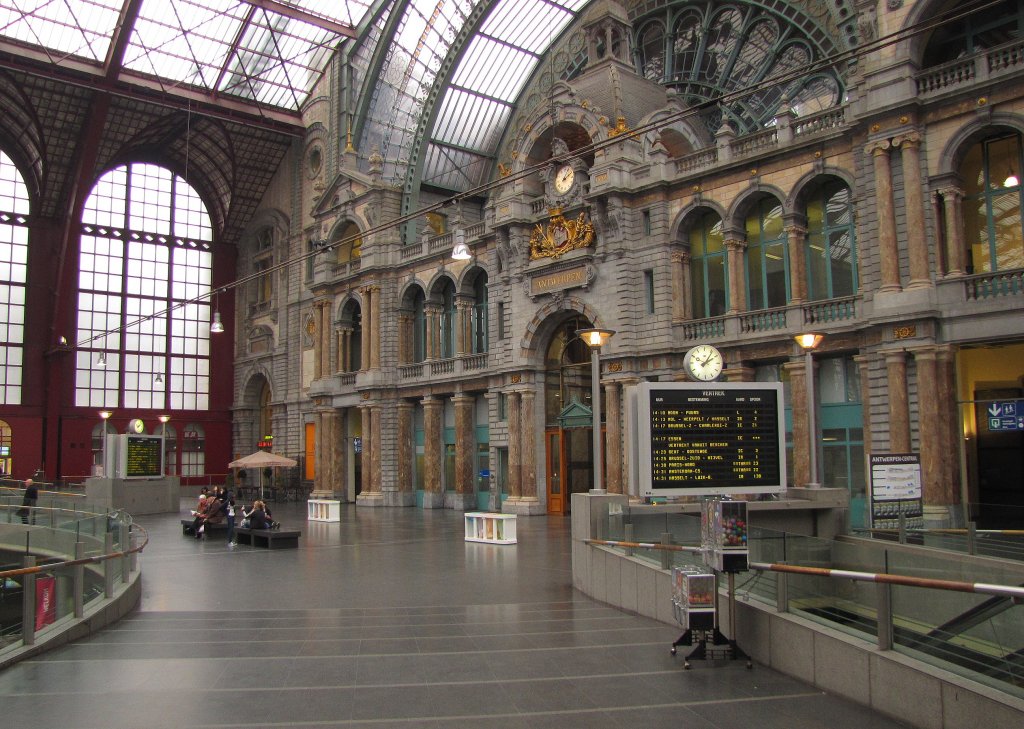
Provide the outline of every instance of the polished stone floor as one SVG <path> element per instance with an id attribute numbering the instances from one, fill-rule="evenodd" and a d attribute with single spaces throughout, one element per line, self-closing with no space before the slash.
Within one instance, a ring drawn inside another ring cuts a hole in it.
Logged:
<path id="1" fill-rule="evenodd" d="M 156 727 L 229 727 L 450 729 L 455 728 L 715 729 L 894 729 L 902 725 L 759 665 L 748 671 L 741 662 L 695 663 L 689 672 L 668 651 L 680 629 L 611 609 L 572 590 L 567 519 L 540 517 L 518 519 L 519 544 L 506 546 L 464 542 L 462 514 L 444 510 L 358 508 L 343 504 L 341 523 L 305 523 L 305 504 L 281 504 L 274 516 L 304 530 L 299 549 L 269 551 L 183 537 L 177 514 L 140 517 L 152 540 L 143 554 L 143 596 L 138 611 L 97 634 L 0 672 L 0 726 L 12 729 Z"/>

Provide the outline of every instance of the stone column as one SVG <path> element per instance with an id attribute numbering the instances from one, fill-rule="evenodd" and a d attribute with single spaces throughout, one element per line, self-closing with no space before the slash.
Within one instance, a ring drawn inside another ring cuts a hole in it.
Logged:
<path id="1" fill-rule="evenodd" d="M 894 141 L 900 148 L 902 162 L 909 260 L 909 279 L 908 288 L 916 288 L 932 286 L 930 271 L 928 246 L 925 223 L 925 212 L 920 165 L 920 135 L 914 131 L 900 136 Z"/>
<path id="2" fill-rule="evenodd" d="M 323 444 L 326 450 L 326 456 L 322 459 L 327 465 L 327 471 L 323 484 L 323 488 L 327 496 L 332 497 L 341 492 L 346 481 L 345 477 L 345 467 L 346 463 L 340 415 L 339 411 L 332 408 L 323 414 L 324 435 Z"/>
<path id="3" fill-rule="evenodd" d="M 362 296 L 361 309 L 362 318 L 361 337 L 361 355 L 360 370 L 363 371 L 370 369 L 369 355 L 370 351 L 370 339 L 371 335 L 370 328 L 370 287 L 366 286 L 359 290 Z"/>
<path id="4" fill-rule="evenodd" d="M 349 365 L 349 349 L 351 333 L 351 329 L 347 327 L 340 327 L 335 330 L 335 334 L 337 353 L 337 358 L 335 372 L 340 373 L 347 372 Z"/>
<path id="5" fill-rule="evenodd" d="M 869 355 L 856 355 L 853 359 L 858 365 L 859 371 L 860 393 L 863 414 L 862 421 L 864 452 L 867 457 L 872 451 L 871 419 L 870 415 L 871 405 L 871 393 L 869 371 L 872 359 Z M 865 483 L 865 488 L 869 487 Z"/>
<path id="6" fill-rule="evenodd" d="M 320 339 L 322 340 L 321 361 L 320 370 L 323 378 L 334 372 L 331 362 L 331 334 L 333 330 L 332 321 L 332 305 L 330 301 L 323 301 L 321 304 L 321 314 Z"/>
<path id="7" fill-rule="evenodd" d="M 472 510 L 476 508 L 474 481 L 474 463 L 476 444 L 473 419 L 475 401 L 473 397 L 458 393 L 452 399 L 455 417 L 455 490 L 453 508 L 460 511 Z"/>
<path id="8" fill-rule="evenodd" d="M 426 331 L 426 360 L 432 360 L 439 359 L 441 355 L 440 336 L 441 305 L 427 303 L 425 307 Z"/>
<path id="9" fill-rule="evenodd" d="M 399 363 L 403 364 L 407 364 L 412 362 L 414 355 L 414 318 L 412 314 L 406 311 L 399 312 L 399 325 L 398 358 Z"/>
<path id="10" fill-rule="evenodd" d="M 946 244 L 946 268 L 945 275 L 949 277 L 959 277 L 964 275 L 966 270 L 965 256 L 966 252 L 964 224 L 962 214 L 962 203 L 964 194 L 961 189 L 950 187 L 939 190 L 942 197 L 945 222 Z"/>
<path id="11" fill-rule="evenodd" d="M 429 395 L 422 400 L 422 405 L 424 413 L 424 489 L 423 508 L 444 508 L 444 492 L 442 480 L 443 457 L 442 444 L 442 434 L 443 402 L 435 396 Z"/>
<path id="12" fill-rule="evenodd" d="M 397 406 L 398 424 L 396 453 L 397 467 L 397 486 L 403 501 L 407 500 L 407 496 L 413 496 L 412 504 L 414 500 L 412 484 L 415 446 L 413 427 L 414 429 L 414 404 L 404 400 L 399 402 Z"/>
<path id="13" fill-rule="evenodd" d="M 940 398 L 953 396 L 950 392 L 943 393 L 939 392 L 937 365 L 937 353 L 933 346 L 911 349 L 916 365 L 918 401 L 919 448 L 921 464 L 922 492 L 925 506 L 939 506 L 946 507 L 952 503 L 946 487 L 942 480 L 942 451 L 946 446 L 942 439 L 943 427 L 939 420 L 940 412 Z M 948 512 L 944 507 L 943 514 L 948 521 Z"/>
<path id="14" fill-rule="evenodd" d="M 956 350 L 950 345 L 935 346 L 937 357 L 937 393 L 943 393 L 938 397 L 939 405 L 939 421 L 943 428 L 940 438 L 945 446 L 941 449 L 942 457 L 942 482 L 948 490 L 949 503 L 954 504 L 962 503 L 962 494 L 960 460 L 962 437 L 960 414 L 960 406 L 957 401 L 956 374 Z M 957 520 L 957 525 L 963 525 Z"/>
<path id="15" fill-rule="evenodd" d="M 332 466 L 335 476 L 333 487 L 334 497 L 348 502 L 349 486 L 349 448 L 350 440 L 348 436 L 348 411 L 343 409 L 331 411 L 333 422 L 331 447 L 332 453 Z"/>
<path id="16" fill-rule="evenodd" d="M 472 321 L 472 313 L 473 301 L 459 296 L 456 301 L 456 334 L 455 351 L 456 355 L 462 355 L 468 353 L 470 349 L 471 336 L 470 329 Z"/>
<path id="17" fill-rule="evenodd" d="M 378 286 L 371 287 L 372 293 L 371 335 L 370 340 L 370 350 L 368 355 L 371 368 L 376 369 L 380 369 L 381 330 L 381 307 L 380 303 L 381 297 L 381 288 Z"/>
<path id="18" fill-rule="evenodd" d="M 887 372 L 889 419 L 889 448 L 891 453 L 909 453 L 911 448 L 910 433 L 906 354 L 903 350 L 885 352 L 885 359 Z"/>
<path id="19" fill-rule="evenodd" d="M 521 392 L 520 413 L 520 425 L 519 430 L 522 434 L 521 447 L 521 486 L 520 513 L 539 513 L 539 502 L 537 486 L 537 441 L 538 429 L 536 425 L 535 412 L 536 393 L 532 388 Z"/>
<path id="20" fill-rule="evenodd" d="M 517 506 L 522 496 L 522 476 L 521 469 L 522 447 L 522 436 L 520 412 L 520 392 L 507 392 L 507 407 L 509 444 L 509 471 L 508 496 L 504 503 L 504 507 Z"/>
<path id="21" fill-rule="evenodd" d="M 373 408 L 368 404 L 360 405 L 362 446 L 361 461 L 362 466 L 361 477 L 361 491 L 357 498 L 357 504 L 367 506 L 383 506 L 382 494 L 374 488 L 379 482 L 374 476 L 375 451 L 379 445 L 375 442 L 375 433 L 373 425 Z"/>
<path id="22" fill-rule="evenodd" d="M 371 409 L 372 449 L 371 453 L 372 473 L 372 477 L 371 481 L 373 492 L 382 499 L 382 407 L 374 405 Z"/>
<path id="23" fill-rule="evenodd" d="M 314 460 L 314 495 L 326 493 L 329 489 L 327 477 L 326 446 L 324 437 L 325 425 L 325 413 L 317 411 L 313 415 L 315 431 Z"/>
<path id="24" fill-rule="evenodd" d="M 690 310 L 691 303 L 689 270 L 690 262 L 690 255 L 688 251 L 673 250 L 671 254 L 672 288 L 672 315 L 673 323 L 680 323 L 692 317 Z"/>
<path id="25" fill-rule="evenodd" d="M 791 282 L 791 303 L 798 304 L 808 300 L 810 289 L 809 275 L 806 263 L 805 244 L 808 231 L 805 227 L 798 225 L 787 225 L 785 229 L 789 253 Z"/>
<path id="26" fill-rule="evenodd" d="M 312 308 L 311 317 L 314 330 L 313 335 L 313 345 L 314 349 L 313 360 L 313 379 L 316 380 L 321 378 L 324 374 L 322 368 L 323 342 L 322 306 L 321 302 L 314 302 Z"/>
<path id="27" fill-rule="evenodd" d="M 745 259 L 746 241 L 736 238 L 725 238 L 724 244 L 727 250 L 727 261 L 729 277 L 729 298 L 730 304 L 728 313 L 733 315 L 747 311 L 747 295 L 745 281 Z"/>
<path id="28" fill-rule="evenodd" d="M 624 492 L 622 478 L 623 472 L 621 401 L 621 385 L 615 381 L 605 382 L 604 393 L 606 416 L 606 429 L 605 446 L 603 451 L 605 455 L 606 467 L 605 487 L 609 493 L 620 494 Z"/>
<path id="29" fill-rule="evenodd" d="M 899 253 L 897 243 L 891 165 L 889 157 L 890 144 L 889 140 L 876 140 L 867 145 L 866 152 L 872 156 L 878 221 L 878 240 L 881 274 L 881 292 L 897 292 L 902 290 L 899 269 Z"/>
<path id="30" fill-rule="evenodd" d="M 791 390 L 792 412 L 793 465 L 792 483 L 795 487 L 802 487 L 812 481 L 810 465 L 807 383 L 805 357 L 801 355 L 799 359 L 786 362 L 783 367 L 789 374 Z"/>

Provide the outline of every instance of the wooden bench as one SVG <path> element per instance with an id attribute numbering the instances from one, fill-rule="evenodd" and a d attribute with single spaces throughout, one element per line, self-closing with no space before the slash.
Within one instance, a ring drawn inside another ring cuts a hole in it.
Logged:
<path id="1" fill-rule="evenodd" d="M 226 537 L 227 531 L 227 523 L 223 521 L 222 522 L 210 523 L 205 523 L 204 536 L 222 535 Z M 182 530 L 183 535 L 194 537 L 194 533 L 190 532 L 195 520 L 192 516 L 191 518 L 181 518 Z"/>
<path id="2" fill-rule="evenodd" d="M 237 543 L 270 549 L 297 548 L 299 538 L 301 534 L 301 530 L 235 528 Z"/>

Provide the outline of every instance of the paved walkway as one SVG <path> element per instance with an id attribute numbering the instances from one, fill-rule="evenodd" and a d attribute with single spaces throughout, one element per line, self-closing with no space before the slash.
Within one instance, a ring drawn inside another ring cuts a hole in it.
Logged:
<path id="1" fill-rule="evenodd" d="M 152 540 L 143 555 L 143 597 L 138 610 L 110 628 L 0 673 L 0 725 L 14 729 L 148 727 L 229 727 L 450 729 L 455 728 L 712 729 L 895 729 L 902 725 L 759 665 L 697 663 L 687 672 L 668 650 L 680 630 L 598 604 L 571 589 L 568 519 L 540 517 L 518 519 L 519 545 L 502 546 L 464 542 L 462 515 L 445 510 L 342 508 L 342 523 L 305 523 L 304 503 L 275 508 L 275 517 L 304 529 L 299 550 L 268 551 L 182 537 L 178 515 L 140 517 Z"/>

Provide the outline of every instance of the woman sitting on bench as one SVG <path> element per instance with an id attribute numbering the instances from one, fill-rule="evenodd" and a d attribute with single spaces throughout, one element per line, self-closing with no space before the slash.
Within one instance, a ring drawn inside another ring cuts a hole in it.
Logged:
<path id="1" fill-rule="evenodd" d="M 252 509 L 248 511 L 243 510 L 243 520 L 242 524 L 243 528 L 254 529 L 271 529 L 272 522 L 268 517 L 265 504 L 262 500 L 256 500 L 253 504 Z"/>

